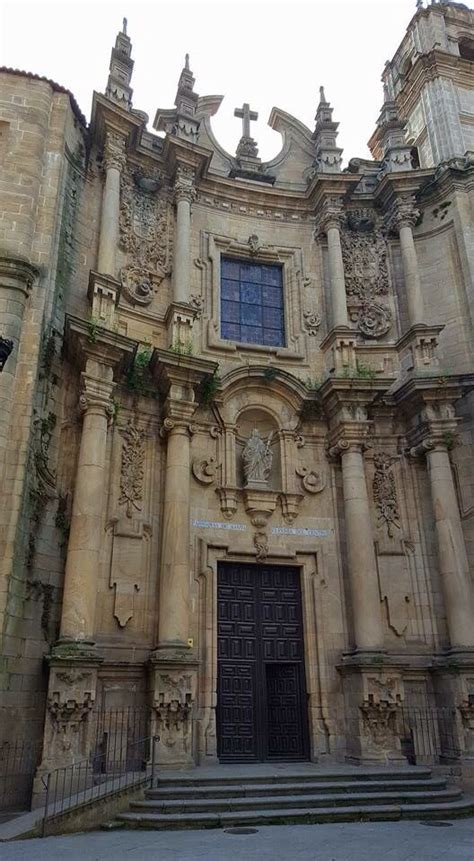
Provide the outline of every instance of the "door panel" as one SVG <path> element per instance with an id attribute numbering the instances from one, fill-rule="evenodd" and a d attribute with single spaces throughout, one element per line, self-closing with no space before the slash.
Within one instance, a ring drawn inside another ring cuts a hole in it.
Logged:
<path id="1" fill-rule="evenodd" d="M 268 759 L 305 759 L 307 751 L 307 726 L 300 585 L 298 569 L 274 566 L 229 564 L 220 564 L 218 572 L 218 705 L 217 712 L 218 754 L 221 761 L 260 761 Z"/>

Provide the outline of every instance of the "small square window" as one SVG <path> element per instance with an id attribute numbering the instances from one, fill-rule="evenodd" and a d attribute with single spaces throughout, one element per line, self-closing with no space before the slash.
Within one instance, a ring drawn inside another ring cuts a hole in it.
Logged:
<path id="1" fill-rule="evenodd" d="M 282 267 L 278 265 L 251 263 L 230 258 L 221 258 L 221 338 L 245 343 L 275 346 L 285 346 Z"/>

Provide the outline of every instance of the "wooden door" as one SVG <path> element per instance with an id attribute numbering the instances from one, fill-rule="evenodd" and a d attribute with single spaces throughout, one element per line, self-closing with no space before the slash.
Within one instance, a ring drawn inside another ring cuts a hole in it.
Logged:
<path id="1" fill-rule="evenodd" d="M 307 758 L 307 725 L 300 582 L 298 569 L 278 566 L 244 565 L 227 563 L 219 565 L 218 576 L 218 703 L 217 712 L 218 754 L 221 761 L 301 760 Z"/>

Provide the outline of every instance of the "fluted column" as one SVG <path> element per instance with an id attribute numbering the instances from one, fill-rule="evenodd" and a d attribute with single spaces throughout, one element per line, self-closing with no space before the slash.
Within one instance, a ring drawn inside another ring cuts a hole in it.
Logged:
<path id="1" fill-rule="evenodd" d="M 164 430 L 168 433 L 167 445 L 162 538 L 159 619 L 159 648 L 188 648 L 189 624 L 190 556 L 189 552 L 190 532 L 190 447 L 189 428 L 187 423 L 175 422 L 169 418 L 164 421 Z"/>
<path id="2" fill-rule="evenodd" d="M 439 567 L 442 583 L 449 636 L 452 649 L 468 650 L 474 648 L 474 599 L 468 560 L 458 505 L 448 451 L 445 442 L 427 439 L 418 449 L 426 451 L 426 455 L 434 515 L 438 549 Z"/>
<path id="3" fill-rule="evenodd" d="M 342 440 L 329 451 L 333 456 L 339 454 L 341 458 L 347 550 L 347 562 L 349 574 L 355 639 L 357 651 L 380 651 L 383 647 L 383 633 L 381 607 L 375 554 L 362 444 Z"/>
<path id="4" fill-rule="evenodd" d="M 316 231 L 318 233 L 322 232 L 326 234 L 328 246 L 328 258 L 332 316 L 332 327 L 348 326 L 347 302 L 343 261 L 340 232 L 340 226 L 343 210 L 342 205 L 339 200 L 330 200 L 325 203 L 319 216 Z"/>
<path id="5" fill-rule="evenodd" d="M 195 174 L 193 169 L 185 166 L 178 166 L 174 188 L 174 192 L 176 207 L 176 226 L 173 275 L 173 297 L 175 302 L 189 303 L 190 287 L 191 241 L 191 204 L 195 197 L 195 189 L 194 184 Z"/>
<path id="6" fill-rule="evenodd" d="M 119 234 L 120 194 L 120 181 L 121 173 L 125 164 L 125 139 L 120 135 L 115 133 L 107 132 L 104 151 L 105 179 L 102 202 L 98 259 L 97 269 L 99 273 L 116 277 L 116 252 Z"/>
<path id="7" fill-rule="evenodd" d="M 107 429 L 112 409 L 111 396 L 114 387 L 113 368 L 88 358 L 85 371 L 82 375 L 83 391 L 80 397 L 80 405 L 83 411 L 83 420 L 65 572 L 64 590 L 60 634 L 60 640 L 68 640 L 92 642 L 94 634 L 94 620 L 100 552 L 103 541 L 103 522 Z"/>
<path id="8" fill-rule="evenodd" d="M 419 211 L 414 207 L 411 200 L 402 200 L 396 201 L 389 218 L 390 224 L 398 230 L 399 235 L 409 319 L 411 326 L 424 322 L 424 311 L 420 277 L 417 257 L 413 233 L 413 227 L 419 215 Z"/>

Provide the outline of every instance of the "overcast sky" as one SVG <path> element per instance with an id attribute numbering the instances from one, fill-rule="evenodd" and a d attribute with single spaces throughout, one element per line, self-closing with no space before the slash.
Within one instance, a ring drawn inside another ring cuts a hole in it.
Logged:
<path id="1" fill-rule="evenodd" d="M 344 163 L 354 156 L 369 157 L 366 143 L 373 130 L 382 100 L 381 74 L 385 61 L 392 57 L 415 10 L 415 0 L 324 0 L 276 2 L 269 0 L 223 0 L 219 2 L 114 0 L 43 2 L 39 0 L 1 0 L 1 64 L 47 76 L 71 90 L 89 120 L 92 90 L 105 91 L 110 51 L 124 16 L 128 18 L 128 32 L 132 40 L 135 65 L 132 83 L 134 107 L 148 112 L 152 124 L 157 107 L 172 107 L 185 53 L 189 51 L 198 94 L 224 94 L 225 100 L 212 122 L 219 141 L 233 153 L 241 133 L 241 121 L 233 117 L 234 108 L 246 101 L 259 113 L 259 120 L 251 126 L 263 159 L 271 158 L 279 152 L 281 137 L 266 125 L 272 107 L 277 105 L 312 128 L 321 83 L 334 109 L 334 119 L 340 123 L 338 143 L 344 148 Z"/>

